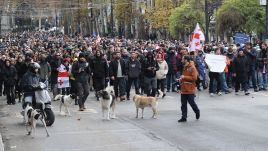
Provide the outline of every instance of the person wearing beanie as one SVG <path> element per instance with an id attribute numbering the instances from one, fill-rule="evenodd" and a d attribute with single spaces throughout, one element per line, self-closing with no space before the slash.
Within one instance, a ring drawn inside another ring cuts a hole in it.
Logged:
<path id="1" fill-rule="evenodd" d="M 242 85 L 242 87 L 245 93 L 245 95 L 249 95 L 247 81 L 248 83 L 248 74 L 250 66 L 249 61 L 245 54 L 244 55 L 244 50 L 241 48 L 238 49 L 238 54 L 236 58 L 234 60 L 233 65 L 233 69 L 235 81 L 235 92 L 237 96 L 240 89 L 240 85 Z"/>
<path id="2" fill-rule="evenodd" d="M 73 64 L 72 69 L 72 73 L 75 79 L 75 83 L 77 91 L 78 91 L 77 93 L 79 98 L 78 101 L 79 107 L 79 111 L 83 111 L 86 109 L 85 104 L 85 102 L 89 94 L 89 85 L 88 80 L 91 73 L 91 70 L 89 65 L 87 61 L 86 62 L 85 54 L 80 52 L 78 61 Z"/>

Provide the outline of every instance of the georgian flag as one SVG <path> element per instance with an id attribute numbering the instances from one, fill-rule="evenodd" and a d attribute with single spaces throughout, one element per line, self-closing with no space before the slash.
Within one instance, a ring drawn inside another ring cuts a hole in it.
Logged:
<path id="1" fill-rule="evenodd" d="M 99 44 L 101 41 L 101 37 L 98 35 L 96 39 L 96 44 Z"/>
<path id="2" fill-rule="evenodd" d="M 58 69 L 58 80 L 57 78 L 58 82 L 58 88 L 65 88 L 70 87 L 69 80 L 69 74 L 64 65 L 62 63 Z"/>
<path id="3" fill-rule="evenodd" d="M 197 50 L 201 50 L 202 46 L 201 41 L 205 41 L 205 37 L 204 34 L 201 29 L 198 23 L 197 24 L 193 34 L 192 39 L 190 46 L 189 52 L 195 51 Z"/>

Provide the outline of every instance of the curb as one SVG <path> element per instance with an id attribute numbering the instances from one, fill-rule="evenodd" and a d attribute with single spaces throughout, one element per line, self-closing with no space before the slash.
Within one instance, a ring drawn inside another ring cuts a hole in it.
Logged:
<path id="1" fill-rule="evenodd" d="M 4 151 L 4 145 L 2 139 L 1 132 L 0 134 L 0 151 Z"/>

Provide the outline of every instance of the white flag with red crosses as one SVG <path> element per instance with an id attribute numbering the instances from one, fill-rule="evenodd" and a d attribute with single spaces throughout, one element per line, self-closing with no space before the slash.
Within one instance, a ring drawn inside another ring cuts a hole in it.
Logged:
<path id="1" fill-rule="evenodd" d="M 58 69 L 58 88 L 65 88 L 70 87 L 69 80 L 69 74 L 64 65 L 61 64 L 59 68 Z"/>
<path id="2" fill-rule="evenodd" d="M 205 38 L 204 34 L 201 29 L 198 23 L 197 24 L 193 34 L 191 44 L 190 42 L 190 47 L 189 51 L 192 52 L 192 51 L 201 50 L 202 48 L 202 46 L 201 41 L 205 41 Z"/>

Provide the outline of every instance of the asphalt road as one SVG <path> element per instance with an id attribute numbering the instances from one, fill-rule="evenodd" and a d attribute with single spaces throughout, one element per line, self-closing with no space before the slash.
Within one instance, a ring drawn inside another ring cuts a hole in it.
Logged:
<path id="1" fill-rule="evenodd" d="M 101 115 L 99 102 L 96 102 L 92 92 L 87 101 L 87 110 L 83 112 L 78 112 L 78 107 L 74 105 L 71 109 L 72 117 L 62 116 L 59 112 L 58 102 L 53 102 L 54 109 L 56 116 L 56 120 L 53 126 L 48 128 L 51 136 L 47 138 L 43 127 L 39 123 L 35 138 L 26 135 L 26 131 L 22 121 L 22 117 L 19 112 L 21 108 L 20 104 L 13 106 L 6 106 L 4 97 L 0 99 L 0 127 L 4 142 L 6 151 L 108 151 L 147 151 L 151 150 L 158 151 L 176 151 L 180 150 L 189 151 L 262 151 L 266 151 L 268 147 L 268 131 L 267 127 L 268 123 L 268 92 L 260 92 L 252 94 L 249 96 L 231 94 L 220 96 L 210 97 L 207 92 L 202 92 L 197 95 L 197 103 L 201 111 L 201 118 L 197 121 L 192 110 L 188 108 L 189 117 L 187 123 L 178 123 L 177 121 L 180 117 L 180 95 L 176 93 L 168 93 L 165 99 L 161 99 L 159 103 L 159 115 L 157 119 L 151 119 L 152 113 L 150 107 L 145 110 L 145 119 L 136 119 L 134 103 L 131 101 L 117 102 L 116 112 L 118 118 L 110 121 L 103 121 Z"/>

